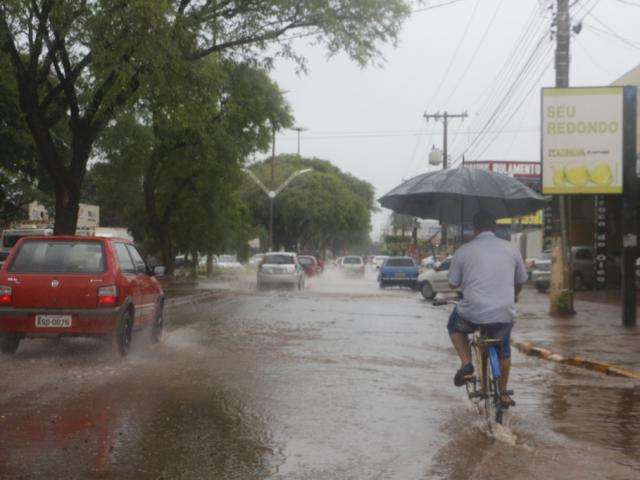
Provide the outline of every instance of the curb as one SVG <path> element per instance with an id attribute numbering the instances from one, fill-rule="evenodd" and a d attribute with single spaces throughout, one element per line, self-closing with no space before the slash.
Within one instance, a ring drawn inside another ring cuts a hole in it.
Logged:
<path id="1" fill-rule="evenodd" d="M 534 346 L 532 343 L 528 342 L 514 342 L 514 346 L 521 352 L 525 354 L 567 365 L 578 367 L 609 375 L 630 378 L 640 380 L 640 372 L 631 371 L 611 364 L 602 362 L 589 360 L 581 357 L 565 357 L 546 349 Z"/>
<path id="2" fill-rule="evenodd" d="M 206 292 L 167 299 L 164 306 L 169 308 L 191 303 L 195 303 L 215 298 L 220 295 L 220 291 L 208 291 Z"/>

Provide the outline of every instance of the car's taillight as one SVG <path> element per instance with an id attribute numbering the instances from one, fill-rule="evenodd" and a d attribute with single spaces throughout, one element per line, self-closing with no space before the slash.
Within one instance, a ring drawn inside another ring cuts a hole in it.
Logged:
<path id="1" fill-rule="evenodd" d="M 0 286 L 0 305 L 11 305 L 12 301 L 12 291 L 11 287 L 5 286 Z"/>
<path id="2" fill-rule="evenodd" d="M 118 301 L 118 288 L 114 285 L 109 286 L 98 287 L 98 306 L 113 306 L 117 305 Z"/>

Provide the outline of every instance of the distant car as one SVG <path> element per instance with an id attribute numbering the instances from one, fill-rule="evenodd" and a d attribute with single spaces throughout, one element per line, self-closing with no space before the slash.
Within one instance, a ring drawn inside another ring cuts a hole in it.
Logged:
<path id="1" fill-rule="evenodd" d="M 320 251 L 308 250 L 304 250 L 299 252 L 299 257 L 306 256 L 311 256 L 315 258 L 319 268 L 320 272 L 324 271 L 325 267 L 325 263 L 324 258 Z"/>
<path id="2" fill-rule="evenodd" d="M 261 290 L 269 286 L 287 286 L 292 288 L 302 290 L 305 286 L 305 276 L 303 268 L 298 261 L 295 253 L 285 252 L 279 252 L 275 253 L 269 253 L 264 256 L 264 259 L 258 268 L 257 277 L 257 289 Z"/>
<path id="3" fill-rule="evenodd" d="M 264 253 L 257 253 L 252 256 L 249 260 L 249 265 L 253 267 L 257 267 L 262 261 L 265 255 Z"/>
<path id="4" fill-rule="evenodd" d="M 421 266 L 426 269 L 435 269 L 439 264 L 439 263 L 438 259 L 434 256 L 428 256 L 421 260 Z"/>
<path id="5" fill-rule="evenodd" d="M 573 274 L 573 286 L 574 290 L 579 290 L 590 289 L 594 287 L 596 278 L 594 264 L 594 248 L 590 246 L 575 246 L 571 248 L 571 258 Z M 549 289 L 551 273 L 551 253 L 546 253 L 547 260 L 545 262 L 536 260 L 536 267 L 531 273 L 532 281 L 539 292 L 544 293 Z M 619 256 L 607 255 L 605 261 L 606 279 L 613 284 L 620 284 L 621 280 L 621 262 Z"/>
<path id="6" fill-rule="evenodd" d="M 236 270 L 240 270 L 244 268 L 242 264 L 237 260 L 237 256 L 233 255 L 220 255 L 215 266 L 219 269 L 230 271 Z"/>
<path id="7" fill-rule="evenodd" d="M 452 257 L 448 257 L 432 270 L 428 270 L 420 274 L 418 278 L 418 288 L 425 299 L 430 300 L 434 298 L 439 293 L 450 293 L 454 292 L 449 285 L 448 280 L 448 271 L 450 267 Z"/>
<path id="8" fill-rule="evenodd" d="M 360 256 L 346 256 L 341 259 L 339 266 L 342 272 L 349 275 L 365 276 L 365 266 L 364 259 Z"/>
<path id="9" fill-rule="evenodd" d="M 372 264 L 375 268 L 379 269 L 387 258 L 389 258 L 388 256 L 382 255 L 376 255 L 378 256 L 374 256 L 372 260 Z"/>
<path id="10" fill-rule="evenodd" d="M 380 288 L 393 285 L 408 286 L 416 289 L 419 272 L 419 268 L 411 257 L 388 257 L 380 268 L 378 276 L 378 281 Z"/>
<path id="11" fill-rule="evenodd" d="M 0 350 L 6 354 L 15 354 L 23 338 L 52 337 L 102 336 L 114 338 L 119 353 L 123 356 L 129 352 L 133 330 L 149 326 L 152 342 L 160 341 L 163 328 L 164 293 L 154 274 L 134 245 L 126 239 L 79 236 L 44 236 L 22 238 L 13 249 L 0 273 Z"/>
<path id="12" fill-rule="evenodd" d="M 307 277 L 311 277 L 320 274 L 322 270 L 317 260 L 314 256 L 306 255 L 298 255 L 298 261 L 302 267 Z"/>

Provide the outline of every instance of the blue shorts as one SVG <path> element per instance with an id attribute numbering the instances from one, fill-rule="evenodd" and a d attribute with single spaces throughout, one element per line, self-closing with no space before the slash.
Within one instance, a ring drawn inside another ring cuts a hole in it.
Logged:
<path id="1" fill-rule="evenodd" d="M 497 339 L 502 338 L 502 344 L 498 346 L 498 354 L 500 358 L 511 358 L 510 341 L 510 334 L 514 323 L 491 323 L 480 325 L 465 321 L 458 313 L 456 307 L 451 314 L 447 325 L 447 329 L 450 335 L 456 333 L 469 334 L 479 330 L 487 335 L 488 337 Z"/>

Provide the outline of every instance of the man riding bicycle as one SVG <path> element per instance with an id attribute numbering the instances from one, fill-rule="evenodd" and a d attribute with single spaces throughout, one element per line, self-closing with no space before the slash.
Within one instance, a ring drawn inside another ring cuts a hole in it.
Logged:
<path id="1" fill-rule="evenodd" d="M 515 314 L 515 300 L 527 278 L 526 268 L 520 253 L 512 244 L 495 236 L 496 223 L 495 217 L 487 212 L 478 212 L 473 219 L 475 238 L 457 250 L 451 261 L 448 277 L 449 284 L 455 289 L 461 289 L 463 298 L 451 314 L 447 327 L 452 342 L 460 358 L 462 367 L 455 374 L 454 385 L 461 386 L 473 377 L 474 371 L 468 339 L 467 335 L 481 328 L 490 338 L 503 339 L 498 349 L 502 374 L 500 381 L 501 391 L 506 393 L 510 366 L 510 337 Z M 505 393 L 502 398 L 502 402 L 505 407 L 516 405 L 514 401 Z"/>

